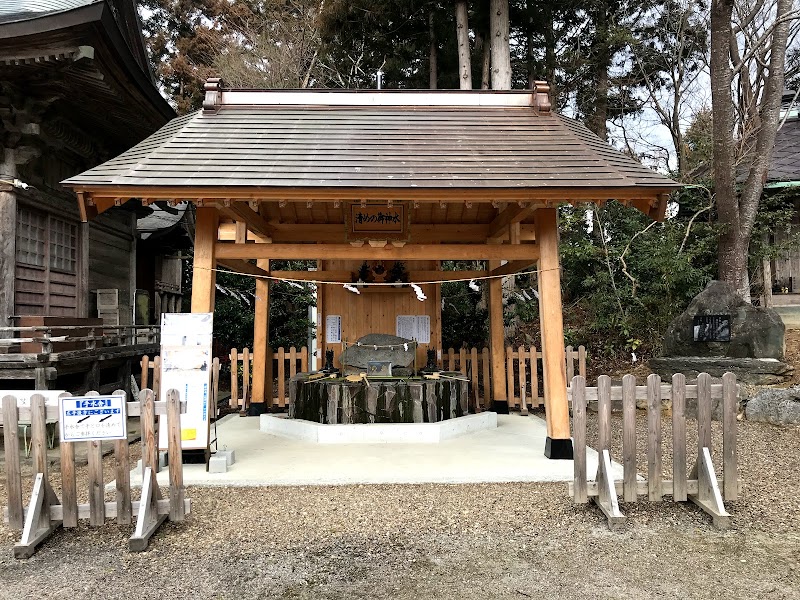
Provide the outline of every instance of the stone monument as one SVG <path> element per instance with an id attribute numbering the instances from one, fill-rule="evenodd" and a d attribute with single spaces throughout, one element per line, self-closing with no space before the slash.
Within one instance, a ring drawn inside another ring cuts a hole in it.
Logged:
<path id="1" fill-rule="evenodd" d="M 740 382 L 763 385 L 783 382 L 794 369 L 785 363 L 785 327 L 777 311 L 753 306 L 739 297 L 731 285 L 722 281 L 712 281 L 669 326 L 664 339 L 663 356 L 650 361 L 651 369 L 666 379 L 678 372 L 694 378 L 701 372 L 706 372 L 715 377 L 720 377 L 727 371 L 733 372 Z"/>
<path id="2" fill-rule="evenodd" d="M 370 362 L 391 362 L 393 375 L 411 375 L 415 359 L 417 345 L 415 341 L 393 335 L 372 333 L 359 338 L 355 343 L 349 344 L 339 357 L 345 374 L 367 371 Z"/>

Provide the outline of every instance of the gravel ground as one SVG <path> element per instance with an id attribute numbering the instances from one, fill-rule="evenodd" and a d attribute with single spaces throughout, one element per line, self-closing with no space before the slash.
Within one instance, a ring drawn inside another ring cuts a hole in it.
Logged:
<path id="1" fill-rule="evenodd" d="M 4 527 L 0 531 L 0 598 L 322 598 L 416 599 L 421 598 L 615 598 L 800 598 L 800 532 L 796 524 L 800 507 L 800 427 L 777 428 L 766 424 L 741 422 L 739 452 L 744 489 L 743 499 L 729 505 L 734 528 L 721 534 L 712 528 L 708 517 L 691 504 L 625 504 L 622 511 L 630 518 L 623 532 L 609 533 L 599 509 L 591 505 L 573 506 L 564 484 L 404 485 L 247 488 L 188 488 L 193 502 L 192 516 L 182 524 L 165 524 L 143 554 L 129 554 L 125 548 L 133 527 L 107 526 L 58 532 L 28 561 L 11 559 L 11 547 L 18 535 Z M 639 415 L 640 440 L 646 430 L 644 415 Z M 79 485 L 85 486 L 85 472 L 81 469 Z M 665 440 L 665 465 L 671 455 Z"/>

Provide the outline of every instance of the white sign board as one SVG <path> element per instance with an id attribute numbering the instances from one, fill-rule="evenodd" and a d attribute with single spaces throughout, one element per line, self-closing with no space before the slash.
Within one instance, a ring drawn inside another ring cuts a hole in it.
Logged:
<path id="1" fill-rule="evenodd" d="M 398 315 L 396 318 L 396 336 L 411 339 L 423 344 L 430 344 L 430 317 L 427 315 Z"/>
<path id="2" fill-rule="evenodd" d="M 326 315 L 326 325 L 325 329 L 326 333 L 326 343 L 341 343 L 341 315 Z"/>
<path id="3" fill-rule="evenodd" d="M 60 427 L 60 441 L 67 442 L 126 439 L 127 435 L 126 418 L 126 399 L 124 395 L 111 396 L 63 397 L 59 399 Z"/>
<path id="4" fill-rule="evenodd" d="M 181 400 L 186 402 L 186 413 L 181 415 L 181 433 L 182 449 L 207 449 L 209 444 L 210 422 L 210 412 L 215 408 L 210 406 L 213 321 L 213 313 L 163 313 L 161 325 L 161 360 L 162 370 L 159 400 L 166 401 L 167 390 L 177 389 Z M 168 448 L 167 426 L 159 428 L 159 448 L 164 449 Z"/>

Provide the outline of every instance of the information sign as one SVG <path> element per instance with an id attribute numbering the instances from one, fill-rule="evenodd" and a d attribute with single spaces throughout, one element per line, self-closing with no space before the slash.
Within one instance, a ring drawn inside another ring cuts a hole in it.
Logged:
<path id="1" fill-rule="evenodd" d="M 167 390 L 178 389 L 181 401 L 186 401 L 186 413 L 181 414 L 181 441 L 182 449 L 207 449 L 210 441 L 210 413 L 216 409 L 210 405 L 213 321 L 213 313 L 166 313 L 162 315 L 161 332 L 161 349 L 162 375 L 160 387 L 160 400 L 166 401 Z M 167 427 L 159 427 L 159 445 L 161 449 L 168 449 Z"/>
<path id="2" fill-rule="evenodd" d="M 126 439 L 127 435 L 126 418 L 126 398 L 122 395 L 105 396 L 65 397 L 59 398 L 60 424 L 60 441 L 67 442 Z"/>

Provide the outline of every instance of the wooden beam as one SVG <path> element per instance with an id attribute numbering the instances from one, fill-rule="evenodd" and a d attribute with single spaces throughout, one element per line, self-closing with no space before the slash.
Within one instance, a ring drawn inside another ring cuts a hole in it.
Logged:
<path id="1" fill-rule="evenodd" d="M 547 433 L 548 437 L 545 452 L 549 458 L 572 458 L 565 363 L 564 342 L 559 265 L 557 218 L 557 208 L 538 209 L 535 216 L 536 232 L 540 254 L 538 272 L 540 323 L 542 341 L 543 371 Z"/>
<path id="2" fill-rule="evenodd" d="M 350 259 L 391 260 L 514 260 L 535 259 L 538 255 L 538 245 L 524 244 L 511 246 L 479 244 L 408 244 L 402 247 L 395 247 L 390 244 L 383 248 L 372 247 L 368 244 L 358 247 L 347 244 L 273 244 L 269 245 L 253 244 L 217 243 L 216 248 L 216 258 L 251 259 L 270 258 L 278 260 L 312 260 L 324 256 L 326 260 L 346 260 Z"/>
<path id="3" fill-rule="evenodd" d="M 346 226 L 342 223 L 309 224 L 283 223 L 277 223 L 269 222 L 272 229 L 271 238 L 273 243 L 290 243 L 305 242 L 328 243 L 347 243 Z M 410 230 L 412 243 L 438 243 L 447 242 L 470 243 L 481 243 L 487 238 L 488 224 L 434 224 L 412 223 Z M 236 224 L 229 222 L 219 224 L 219 240 L 224 241 L 236 241 Z M 533 225 L 529 225 L 524 234 L 522 239 L 533 239 Z"/>
<path id="4" fill-rule="evenodd" d="M 196 218 L 193 271 L 191 313 L 202 313 L 213 312 L 214 308 L 216 273 L 214 269 L 216 265 L 215 251 L 217 246 L 216 237 L 218 226 L 218 213 L 216 208 L 210 207 L 198 207 L 196 211 Z"/>
<path id="5" fill-rule="evenodd" d="M 523 207 L 518 204 L 512 204 L 500 212 L 490 224 L 488 228 L 487 237 L 491 239 L 508 236 L 508 226 L 512 224 L 520 222 L 529 216 L 538 208 L 543 205 L 536 203 Z"/>
<path id="6" fill-rule="evenodd" d="M 253 210 L 245 202 L 231 202 L 229 207 L 218 203 L 218 209 L 220 213 L 239 222 L 245 223 L 247 229 L 259 235 L 265 243 L 269 243 L 271 239 L 273 228 L 260 214 Z"/>
<path id="7" fill-rule="evenodd" d="M 412 200 L 423 203 L 456 202 L 520 202 L 543 201 L 549 205 L 556 206 L 561 203 L 606 201 L 612 199 L 656 198 L 661 194 L 667 194 L 680 187 L 678 183 L 664 186 L 625 186 L 603 187 L 586 186 L 564 187 L 548 187 L 544 186 L 513 188 L 496 187 L 474 188 L 397 187 L 393 188 L 290 187 L 276 186 L 272 187 L 178 186 L 74 185 L 72 189 L 92 193 L 95 197 L 169 199 L 177 197 L 191 201 L 199 199 L 217 200 L 230 199 L 241 199 L 263 201 L 290 201 L 304 202 L 313 197 L 314 202 L 371 201 L 385 202 L 390 199 L 400 201 Z"/>
<path id="8" fill-rule="evenodd" d="M 518 260 L 509 262 L 490 271 L 488 275 L 495 276 L 499 276 L 515 274 L 536 264 L 537 260 L 535 259 L 529 259 L 527 260 Z"/>
<path id="9" fill-rule="evenodd" d="M 254 275 L 262 277 L 270 275 L 270 273 L 256 265 L 244 260 L 234 259 L 217 259 L 217 266 L 223 266 L 235 272 L 240 273 Z"/>

